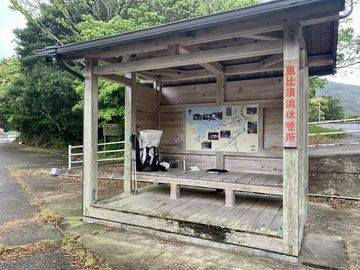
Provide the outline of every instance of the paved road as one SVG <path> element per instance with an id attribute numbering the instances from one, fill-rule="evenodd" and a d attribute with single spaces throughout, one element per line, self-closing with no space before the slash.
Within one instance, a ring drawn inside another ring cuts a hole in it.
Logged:
<path id="1" fill-rule="evenodd" d="M 37 210 L 35 207 L 30 205 L 25 195 L 15 180 L 11 178 L 7 169 L 6 168 L 10 166 L 36 165 L 41 164 L 46 164 L 52 162 L 57 162 L 60 160 L 55 157 L 47 155 L 19 151 L 19 147 L 24 147 L 11 143 L 0 143 L 0 216 L 0 225 L 17 219 L 22 219 L 31 217 Z"/>
<path id="2" fill-rule="evenodd" d="M 23 192 L 15 180 L 10 175 L 7 169 L 10 166 L 20 166 L 43 165 L 62 162 L 58 157 L 45 154 L 40 154 L 21 151 L 18 149 L 25 146 L 9 143 L 0 143 L 0 227 L 6 223 L 21 219 L 29 219 L 40 210 L 29 203 L 26 193 Z M 0 262 L 0 270 L 10 270 L 22 269 L 26 270 L 71 269 L 68 257 L 61 248 L 53 248 L 36 254 L 30 257 L 23 257 L 15 260 Z M 20 245 L 34 242 L 45 239 L 60 240 L 61 237 L 56 229 L 34 222 L 18 228 L 15 228 L 4 235 L 0 235 L 0 243 L 7 246 Z"/>

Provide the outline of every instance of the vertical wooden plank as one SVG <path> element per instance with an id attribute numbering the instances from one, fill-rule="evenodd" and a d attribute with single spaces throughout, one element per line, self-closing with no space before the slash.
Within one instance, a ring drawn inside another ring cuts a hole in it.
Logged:
<path id="1" fill-rule="evenodd" d="M 216 96 L 217 102 L 216 100 L 217 106 L 222 106 L 224 102 L 225 84 L 225 75 L 223 74 L 219 74 L 218 76 L 217 74 L 216 92 Z"/>
<path id="2" fill-rule="evenodd" d="M 258 144 L 258 148 L 260 152 L 263 148 L 264 150 L 264 109 L 262 105 L 259 105 L 258 110 Z"/>
<path id="3" fill-rule="evenodd" d="M 304 169 L 301 161 L 302 157 L 304 134 L 304 128 L 302 124 L 298 129 L 298 141 L 296 147 L 284 147 L 283 152 L 283 187 L 284 191 L 283 200 L 283 218 L 284 240 L 284 252 L 290 255 L 297 256 L 299 255 L 299 213 L 300 209 L 299 200 L 299 178 L 302 175 L 300 171 Z M 297 88 L 299 88 L 299 69 L 300 47 L 300 24 L 297 22 L 286 22 L 284 26 L 284 68 L 285 70 L 287 60 L 292 62 L 290 63 L 295 63 L 295 71 L 294 69 L 296 84 Z M 300 97 L 297 94 L 296 103 L 298 119 L 298 123 L 302 123 L 304 115 L 304 108 L 299 101 Z M 284 101 L 287 93 L 285 88 L 286 82 L 286 73 L 284 69 Z M 285 119 L 285 108 L 286 104 L 284 104 L 284 121 Z M 302 92 L 297 89 L 295 91 Z"/>
<path id="4" fill-rule="evenodd" d="M 307 145 L 308 137 L 307 139 L 308 129 L 308 107 L 307 103 L 308 97 L 308 78 L 307 57 L 306 48 L 302 48 L 301 53 L 301 61 L 303 65 L 300 71 L 300 87 L 299 91 L 300 95 L 300 107 L 303 111 L 303 118 L 299 122 L 299 126 L 300 130 L 303 130 L 304 134 L 301 139 L 300 143 L 299 154 L 299 250 L 301 247 L 301 241 L 302 241 L 307 214 L 307 196 L 308 168 L 308 149 Z M 304 39 L 302 34 L 302 39 Z"/>
<path id="5" fill-rule="evenodd" d="M 232 190 L 226 189 L 225 192 L 225 206 L 234 206 L 235 204 L 235 194 L 234 190 Z"/>
<path id="6" fill-rule="evenodd" d="M 125 87 L 125 139 L 124 137 L 125 143 L 124 170 L 124 193 L 130 193 L 133 191 L 131 175 L 132 167 L 132 146 L 130 142 L 130 137 L 133 132 L 136 132 L 136 110 L 135 103 L 136 99 L 135 95 L 136 87 L 136 73 L 126 73 L 126 77 L 131 79 L 131 85 Z"/>
<path id="7" fill-rule="evenodd" d="M 224 153 L 222 152 L 218 152 L 217 150 L 216 155 L 216 168 L 219 169 L 224 169 Z"/>
<path id="8" fill-rule="evenodd" d="M 85 70 L 84 74 L 85 76 L 84 99 L 83 147 L 83 215 L 88 217 L 90 205 L 94 204 L 97 199 L 97 155 L 98 133 L 98 76 L 93 74 L 93 67 L 99 62 L 92 58 L 87 58 L 85 61 Z"/>
<path id="9" fill-rule="evenodd" d="M 157 87 L 158 93 L 158 102 L 157 107 L 158 105 L 157 109 L 158 119 L 158 129 L 160 129 L 160 108 L 162 95 L 162 91 L 163 85 L 162 81 L 159 81 L 158 84 L 158 89 Z"/>
<path id="10" fill-rule="evenodd" d="M 170 186 L 170 198 L 173 199 L 179 199 L 180 197 L 180 186 L 174 183 L 171 183 Z"/>

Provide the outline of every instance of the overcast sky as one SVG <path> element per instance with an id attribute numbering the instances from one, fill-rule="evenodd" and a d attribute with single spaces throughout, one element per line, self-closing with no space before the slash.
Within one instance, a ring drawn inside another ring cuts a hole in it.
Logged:
<path id="1" fill-rule="evenodd" d="M 9 0 L 0 0 L 0 59 L 10 57 L 15 55 L 14 48 L 16 47 L 16 43 L 14 41 L 15 37 L 12 31 L 16 28 L 21 28 L 25 27 L 26 21 L 24 17 L 19 12 L 15 12 L 9 9 Z M 334 76 L 327 76 L 327 79 L 342 83 L 360 85 L 360 68 L 359 66 L 356 68 L 347 69 L 342 71 L 338 71 L 338 74 Z M 353 21 L 349 24 L 355 29 L 356 33 L 360 35 L 360 3 L 354 6 L 354 11 L 351 17 Z"/>

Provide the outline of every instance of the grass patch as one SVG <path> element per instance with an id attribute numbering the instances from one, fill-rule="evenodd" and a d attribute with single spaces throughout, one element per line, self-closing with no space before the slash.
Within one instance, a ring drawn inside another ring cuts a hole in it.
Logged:
<path id="1" fill-rule="evenodd" d="M 317 125 L 309 125 L 309 134 L 317 134 L 314 136 L 310 136 L 309 139 L 309 144 L 319 144 L 330 143 L 336 140 L 345 138 L 349 136 L 348 134 L 342 134 L 322 135 L 318 134 L 321 133 L 334 132 L 343 131 L 343 129 L 339 128 L 334 128 L 324 127 Z"/>
<path id="2" fill-rule="evenodd" d="M 67 237 L 61 242 L 61 246 L 68 254 L 72 255 L 72 261 L 71 263 L 73 267 L 77 269 L 95 270 L 111 270 L 112 268 L 107 265 L 103 260 L 98 257 L 93 253 L 76 241 L 76 237 Z"/>
<path id="3" fill-rule="evenodd" d="M 44 223 L 49 224 L 56 226 L 60 224 L 63 218 L 61 215 L 49 209 L 42 209 L 37 215 L 38 220 Z"/>

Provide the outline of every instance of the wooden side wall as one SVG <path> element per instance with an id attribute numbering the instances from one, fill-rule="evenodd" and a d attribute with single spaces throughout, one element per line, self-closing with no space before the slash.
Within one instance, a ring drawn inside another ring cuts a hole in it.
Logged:
<path id="1" fill-rule="evenodd" d="M 259 104 L 259 151 L 256 153 L 246 153 L 222 152 L 216 156 L 216 152 L 212 151 L 189 151 L 185 150 L 185 111 L 187 106 L 215 106 L 217 95 L 217 83 L 163 88 L 162 93 L 160 107 L 160 127 L 164 132 L 161 142 L 160 151 L 163 158 L 181 159 L 185 155 L 188 166 L 196 165 L 203 169 L 220 166 L 232 171 L 269 173 L 282 174 L 282 100 L 283 96 L 282 87 L 282 78 L 267 78 L 262 79 L 233 82 L 226 82 L 224 96 L 224 105 L 251 104 Z"/>
<path id="2" fill-rule="evenodd" d="M 135 102 L 136 110 L 136 124 L 139 128 L 139 130 L 150 129 L 157 129 L 158 127 L 158 91 L 149 87 L 137 86 L 136 91 L 136 104 Z"/>

